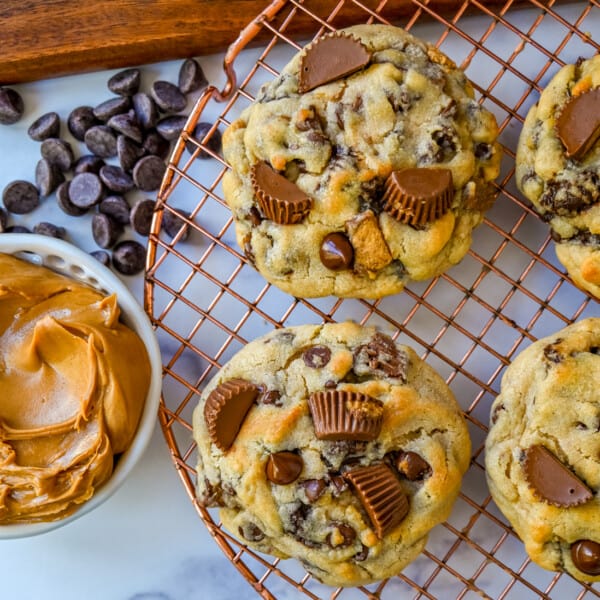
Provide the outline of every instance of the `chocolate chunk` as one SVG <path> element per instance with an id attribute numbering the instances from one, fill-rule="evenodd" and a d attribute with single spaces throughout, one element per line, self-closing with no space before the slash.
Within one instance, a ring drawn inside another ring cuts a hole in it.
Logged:
<path id="1" fill-rule="evenodd" d="M 119 135 L 117 138 L 117 154 L 120 166 L 125 172 L 131 172 L 138 160 L 145 154 L 145 150 L 133 140 L 124 135 Z"/>
<path id="2" fill-rule="evenodd" d="M 122 226 L 115 221 L 109 216 L 103 213 L 98 213 L 93 216 L 92 223 L 92 232 L 93 238 L 98 246 L 105 249 L 114 246 L 123 231 Z"/>
<path id="3" fill-rule="evenodd" d="M 90 255 L 97 259 L 100 262 L 105 266 L 108 267 L 110 266 L 110 257 L 109 253 L 103 250 L 96 250 L 98 251 L 94 251 L 90 252 Z"/>
<path id="4" fill-rule="evenodd" d="M 65 179 L 63 174 L 59 168 L 51 163 L 46 159 L 42 157 L 36 165 L 35 176 L 36 184 L 42 197 L 46 197 L 56 190 L 56 189 Z"/>
<path id="5" fill-rule="evenodd" d="M 421 480 L 427 475 L 431 473 L 431 469 L 429 465 L 421 456 L 414 452 L 410 451 L 406 451 L 399 454 L 395 462 L 396 469 L 409 480 L 412 481 Z"/>
<path id="6" fill-rule="evenodd" d="M 133 109 L 139 124 L 144 130 L 149 130 L 155 127 L 158 120 L 158 107 L 152 98 L 148 95 L 144 93 L 136 93 L 132 98 Z"/>
<path id="7" fill-rule="evenodd" d="M 32 123 L 28 129 L 28 134 L 31 139 L 35 141 L 43 141 L 49 138 L 56 138 L 59 136 L 60 126 L 60 118 L 57 112 L 48 112 L 41 116 Z"/>
<path id="8" fill-rule="evenodd" d="M 98 175 L 91 173 L 79 173 L 71 180 L 69 188 L 69 198 L 74 205 L 82 208 L 87 209 L 99 203 L 104 193 L 103 185 Z"/>
<path id="9" fill-rule="evenodd" d="M 187 58 L 182 64 L 179 70 L 178 81 L 179 90 L 184 94 L 188 94 L 192 92 L 200 90 L 204 88 L 209 84 L 200 65 L 194 58 Z"/>
<path id="10" fill-rule="evenodd" d="M 566 150 L 566 156 L 578 160 L 585 156 L 600 137 L 600 86 L 591 90 L 574 97 L 567 103 L 559 115 L 556 124 L 558 135 Z"/>
<path id="11" fill-rule="evenodd" d="M 279 408 L 283 404 L 281 400 L 281 393 L 277 390 L 266 390 L 262 391 L 257 401 L 260 404 L 278 406 Z"/>
<path id="12" fill-rule="evenodd" d="M 38 189 L 30 182 L 22 180 L 16 180 L 6 185 L 2 194 L 3 203 L 7 211 L 14 214 L 25 214 L 29 213 L 39 206 L 40 200 L 40 195 Z"/>
<path id="13" fill-rule="evenodd" d="M 558 459 L 555 455 L 542 445 L 533 445 L 526 449 L 523 464 L 525 478 L 538 498 L 550 504 L 561 507 L 575 506 L 587 502 L 594 496 L 587 486 Z"/>
<path id="14" fill-rule="evenodd" d="M 133 189 L 134 187 L 133 178 L 120 167 L 115 165 L 105 165 L 100 169 L 99 176 L 101 181 L 109 190 L 118 194 L 123 194 Z"/>
<path id="15" fill-rule="evenodd" d="M 123 196 L 117 195 L 112 195 L 104 198 L 100 203 L 98 207 L 99 212 L 109 216 L 118 223 L 122 225 L 128 225 L 130 222 L 130 207 L 127 201 Z"/>
<path id="16" fill-rule="evenodd" d="M 268 458 L 265 469 L 268 480 L 278 485 L 285 485 L 293 482 L 299 477 L 304 465 L 303 459 L 297 454 L 287 451 L 284 451 L 271 454 Z"/>
<path id="17" fill-rule="evenodd" d="M 84 142 L 90 152 L 102 158 L 108 158 L 116 156 L 117 152 L 117 137 L 115 133 L 110 127 L 102 125 L 96 125 L 88 129 L 84 135 Z"/>
<path id="18" fill-rule="evenodd" d="M 571 557 L 575 566 L 581 571 L 589 575 L 596 576 L 600 575 L 600 543 L 590 540 L 579 540 L 572 544 L 570 549 Z"/>
<path id="19" fill-rule="evenodd" d="M 24 103 L 20 94 L 12 88 L 0 87 L 0 124 L 7 125 L 13 124 L 20 120 L 24 112 Z"/>
<path id="20" fill-rule="evenodd" d="M 145 264 L 146 252 L 145 247 L 136 241 L 130 240 L 126 240 L 117 243 L 113 250 L 112 259 L 112 263 L 115 269 L 120 273 L 124 275 L 134 275 L 139 273 L 144 270 Z"/>
<path id="21" fill-rule="evenodd" d="M 365 67 L 370 61 L 371 55 L 360 41 L 351 36 L 344 33 L 335 32 L 320 38 L 311 44 L 305 51 L 300 61 L 298 89 L 299 93 L 305 93 L 321 85 L 349 75 Z"/>
<path id="22" fill-rule="evenodd" d="M 171 112 L 176 113 L 185 109 L 187 104 L 186 96 L 173 84 L 169 82 L 160 80 L 153 83 L 151 89 L 151 94 L 158 107 L 165 112 Z"/>
<path id="23" fill-rule="evenodd" d="M 408 168 L 392 172 L 386 181 L 382 203 L 383 209 L 401 223 L 413 225 L 423 225 L 438 219 L 448 211 L 452 203 L 454 194 L 451 170 L 442 168 Z"/>
<path id="24" fill-rule="evenodd" d="M 326 268 L 337 271 L 341 270 L 348 269 L 352 266 L 354 255 L 354 250 L 346 235 L 340 232 L 332 232 L 325 236 L 321 244 L 319 252 L 320 260 Z"/>
<path id="25" fill-rule="evenodd" d="M 258 162 L 252 167 L 251 180 L 260 207 L 265 217 L 279 224 L 295 224 L 300 222 L 306 217 L 312 205 L 312 199 L 305 194 L 299 187 L 276 172 L 266 162 Z"/>
<path id="26" fill-rule="evenodd" d="M 330 480 L 333 487 L 333 493 L 334 497 L 338 497 L 340 494 L 349 489 L 348 484 L 342 475 L 338 474 L 329 474 Z"/>
<path id="27" fill-rule="evenodd" d="M 92 155 L 84 155 L 79 158 L 76 162 L 74 168 L 74 173 L 77 174 L 89 172 L 98 175 L 101 169 L 105 164 L 104 160 L 98 156 Z"/>
<path id="28" fill-rule="evenodd" d="M 311 368 L 322 368 L 327 365 L 331 357 L 331 350 L 325 346 L 312 346 L 303 352 L 303 360 L 306 365 Z"/>
<path id="29" fill-rule="evenodd" d="M 108 89 L 114 93 L 123 96 L 131 96 L 138 92 L 141 80 L 141 73 L 139 69 L 135 68 L 130 68 L 118 72 L 111 77 L 110 78 L 107 83 Z"/>
<path id="30" fill-rule="evenodd" d="M 344 523 L 333 523 L 335 531 L 327 534 L 326 539 L 327 544 L 332 548 L 341 548 L 346 547 L 352 544 L 356 538 L 356 531 L 351 526 Z"/>
<path id="31" fill-rule="evenodd" d="M 344 476 L 352 484 L 361 503 L 367 512 L 378 537 L 382 539 L 384 535 L 399 524 L 407 514 L 409 509 L 408 500 L 402 489 L 399 481 L 390 468 L 383 463 L 365 467 L 360 467 L 347 472 Z"/>
<path id="32" fill-rule="evenodd" d="M 53 165 L 57 167 L 64 172 L 69 170 L 72 168 L 74 161 L 74 154 L 71 145 L 63 140 L 56 138 L 48 138 L 41 143 L 41 156 L 46 159 Z"/>
<path id="33" fill-rule="evenodd" d="M 239 526 L 238 529 L 239 534 L 245 539 L 249 541 L 256 542 L 260 542 L 265 536 L 264 532 L 257 526 L 252 523 L 248 523 L 243 526 Z"/>
<path id="34" fill-rule="evenodd" d="M 404 352 L 400 351 L 392 339 L 383 333 L 377 332 L 368 344 L 357 347 L 353 354 L 353 371 L 357 376 L 374 375 L 380 377 L 384 376 L 398 378 L 406 383 L 406 372 L 409 364 L 408 357 Z"/>
<path id="35" fill-rule="evenodd" d="M 81 106 L 74 109 L 69 115 L 67 121 L 68 129 L 75 138 L 80 141 L 84 141 L 85 133 L 92 127 L 99 124 L 99 120 L 95 117 L 92 106 Z"/>
<path id="36" fill-rule="evenodd" d="M 133 179 L 136 186 L 143 191 L 150 191 L 157 190 L 160 186 L 166 167 L 164 161 L 157 156 L 151 155 L 142 158 L 137 162 L 133 170 Z"/>
<path id="37" fill-rule="evenodd" d="M 127 112 L 131 106 L 131 100 L 127 97 L 115 97 L 105 101 L 93 108 L 93 114 L 96 119 L 106 122 L 115 115 Z"/>
<path id="38" fill-rule="evenodd" d="M 184 128 L 187 121 L 187 116 L 183 115 L 173 115 L 162 118 L 157 124 L 156 127 L 157 132 L 166 140 L 171 141 L 176 140 L 179 136 Z"/>
<path id="39" fill-rule="evenodd" d="M 372 441 L 379 435 L 383 419 L 383 403 L 379 400 L 362 393 L 345 390 L 329 390 L 311 393 L 308 403 L 315 429 L 315 434 L 318 439 L 327 440 L 341 440 Z"/>
<path id="40" fill-rule="evenodd" d="M 149 236 L 155 205 L 155 200 L 143 199 L 135 203 L 131 210 L 130 217 L 130 223 L 135 232 L 143 236 Z"/>
<path id="41" fill-rule="evenodd" d="M 310 479 L 303 482 L 301 482 L 307 497 L 310 502 L 315 502 L 322 494 L 326 488 L 326 481 L 323 479 Z"/>
<path id="42" fill-rule="evenodd" d="M 65 228 L 58 226 L 48 222 L 40 222 L 34 226 L 33 231 L 34 233 L 60 239 L 64 239 L 66 232 Z"/>
<path id="43" fill-rule="evenodd" d="M 182 216 L 189 220 L 190 216 L 190 213 L 186 211 L 180 210 L 177 212 L 173 212 L 169 210 L 164 210 L 161 224 L 162 228 L 171 238 L 175 238 L 179 234 L 180 236 L 179 241 L 184 241 L 189 238 L 190 228 Z M 179 233 L 183 227 L 183 233 Z"/>
<path id="44" fill-rule="evenodd" d="M 127 113 L 114 115 L 108 120 L 107 125 L 117 132 L 128 137 L 137 143 L 141 144 L 143 140 L 143 135 L 141 127 L 138 123 L 134 113 L 131 111 Z"/>
<path id="45" fill-rule="evenodd" d="M 186 149 L 191 155 L 200 148 L 196 158 L 201 159 L 208 159 L 212 157 L 208 150 L 215 154 L 219 154 L 222 146 L 222 137 L 218 127 L 211 133 L 209 138 L 205 138 L 213 127 L 213 124 L 208 122 L 199 122 L 194 129 L 193 136 L 186 143 Z"/>
<path id="46" fill-rule="evenodd" d="M 247 414 L 259 393 L 258 386 L 246 380 L 237 378 L 225 381 L 212 390 L 207 399 L 204 408 L 204 416 L 210 438 L 220 450 L 226 451 L 233 443 Z"/>
<path id="47" fill-rule="evenodd" d="M 170 152 L 171 144 L 156 131 L 152 130 L 147 133 L 142 146 L 143 150 L 148 154 L 157 156 L 162 159 L 166 159 Z"/>
<path id="48" fill-rule="evenodd" d="M 69 197 L 69 193 L 70 181 L 65 181 L 59 185 L 56 191 L 57 204 L 64 213 L 70 216 L 81 216 L 87 213 L 87 209 L 78 207 L 72 203 Z"/>

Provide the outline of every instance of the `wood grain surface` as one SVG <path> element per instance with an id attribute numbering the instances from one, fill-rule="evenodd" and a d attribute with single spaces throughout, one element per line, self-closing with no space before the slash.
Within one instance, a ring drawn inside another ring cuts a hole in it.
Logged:
<path id="1" fill-rule="evenodd" d="M 117 68 L 222 51 L 236 39 L 242 29 L 270 3 L 263 0 L 0 0 L 0 84 L 17 83 L 67 74 L 109 68 Z M 384 17 L 394 20 L 412 15 L 417 9 L 410 0 L 391 0 L 385 8 Z M 338 27 L 364 19 L 365 11 L 348 1 L 335 17 L 334 25 Z M 314 29 L 315 21 L 299 10 L 291 22 L 289 35 L 296 36 Z M 305 1 L 305 5 L 325 16 L 338 4 L 335 0 Z M 441 13 L 454 9 L 464 3 L 455 0 L 435 0 L 428 3 L 429 8 Z M 378 0 L 364 0 L 365 5 L 373 8 L 379 4 Z"/>

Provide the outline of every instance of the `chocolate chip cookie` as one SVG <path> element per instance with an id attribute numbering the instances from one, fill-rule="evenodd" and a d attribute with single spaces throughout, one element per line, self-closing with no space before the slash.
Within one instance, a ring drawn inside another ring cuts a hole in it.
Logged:
<path id="1" fill-rule="evenodd" d="M 551 228 L 557 256 L 576 285 L 600 299 L 600 54 L 592 58 L 567 65 L 560 69 L 542 92 L 538 102 L 529 110 L 520 136 L 516 159 L 516 175 L 519 188 Z"/>
<path id="2" fill-rule="evenodd" d="M 489 487 L 495 501 L 525 544 L 525 548 L 532 560 L 546 569 L 567 572 L 582 581 L 600 581 L 600 400 L 600 318 L 587 318 L 535 343 L 521 353 L 507 369 L 502 381 L 501 392 L 493 403 L 490 429 L 486 444 L 486 468 Z"/>
<path id="3" fill-rule="evenodd" d="M 448 517 L 470 459 L 470 440 L 462 414 L 448 386 L 411 348 L 398 344 L 382 332 L 350 322 L 338 324 L 308 325 L 277 330 L 248 344 L 226 364 L 203 391 L 193 417 L 194 436 L 198 447 L 197 497 L 205 507 L 221 507 L 220 516 L 225 526 L 246 544 L 262 552 L 283 558 L 296 557 L 313 576 L 326 584 L 346 586 L 364 584 L 396 574 L 422 551 L 430 529 Z"/>
<path id="4" fill-rule="evenodd" d="M 231 168 L 223 179 L 224 195 L 235 219 L 237 240 L 249 260 L 266 279 L 288 293 L 306 297 L 327 296 L 376 298 L 399 292 L 410 281 L 432 278 L 460 261 L 470 246 L 472 229 L 478 225 L 495 197 L 492 182 L 498 174 L 501 154 L 497 140 L 496 118 L 475 100 L 471 84 L 451 60 L 434 47 L 391 25 L 360 25 L 323 36 L 296 55 L 275 80 L 263 86 L 256 99 L 226 131 L 223 138 L 223 152 Z"/>

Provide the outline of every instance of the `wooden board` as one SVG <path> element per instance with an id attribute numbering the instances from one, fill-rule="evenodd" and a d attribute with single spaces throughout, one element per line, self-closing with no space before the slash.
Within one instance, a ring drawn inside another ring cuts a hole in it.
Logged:
<path id="1" fill-rule="evenodd" d="M 193 56 L 221 51 L 237 38 L 239 32 L 270 3 L 264 0 L 0 0 L 0 84 L 17 83 L 72 73 L 111 68 L 117 68 Z M 415 5 L 408 0 L 391 0 L 385 10 L 385 18 L 399 18 L 415 12 Z M 364 19 L 364 10 L 348 1 L 335 19 L 335 25 L 340 26 L 353 22 L 357 18 Z M 289 35 L 299 35 L 315 22 L 299 11 L 292 21 Z M 456 0 L 429 1 L 428 7 L 439 12 L 446 11 L 463 4 Z M 325 16 L 338 3 L 334 0 L 322 0 L 311 3 Z M 367 6 L 376 6 L 379 2 L 364 0 Z"/>

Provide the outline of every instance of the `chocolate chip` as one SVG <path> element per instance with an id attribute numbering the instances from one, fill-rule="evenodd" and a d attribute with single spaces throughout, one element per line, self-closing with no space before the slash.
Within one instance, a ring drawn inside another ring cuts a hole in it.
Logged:
<path id="1" fill-rule="evenodd" d="M 97 175 L 99 174 L 101 168 L 105 165 L 105 161 L 101 158 L 97 156 L 93 155 L 84 155 L 79 158 L 76 162 L 74 166 L 74 174 L 87 173 L 93 173 Z"/>
<path id="2" fill-rule="evenodd" d="M 600 543 L 590 540 L 579 540 L 572 544 L 570 549 L 571 557 L 575 566 L 581 571 L 587 574 L 594 576 L 600 575 Z"/>
<path id="3" fill-rule="evenodd" d="M 24 234 L 31 233 L 31 230 L 24 226 L 20 225 L 11 225 L 13 226 L 8 226 L 5 231 L 5 233 L 11 233 Z"/>
<path id="4" fill-rule="evenodd" d="M 74 205 L 86 209 L 99 203 L 104 193 L 104 189 L 99 176 L 93 173 L 79 173 L 71 180 L 69 188 L 69 198 Z"/>
<path id="5" fill-rule="evenodd" d="M 60 118 L 57 112 L 48 112 L 41 116 L 32 123 L 28 129 L 28 134 L 31 139 L 35 141 L 43 141 L 49 138 L 55 138 L 59 136 L 60 126 Z"/>
<path id="6" fill-rule="evenodd" d="M 159 188 L 166 168 L 164 161 L 157 156 L 152 155 L 141 158 L 136 164 L 133 170 L 133 179 L 139 190 L 146 191 L 152 191 Z"/>
<path id="7" fill-rule="evenodd" d="M 164 160 L 166 159 L 170 151 L 171 144 L 156 131 L 149 131 L 144 140 L 142 147 L 147 154 L 157 156 Z"/>
<path id="8" fill-rule="evenodd" d="M 427 475 L 431 473 L 431 469 L 428 463 L 420 456 L 416 453 L 411 451 L 406 451 L 399 454 L 395 463 L 397 470 L 409 480 L 412 481 L 421 480 Z"/>
<path id="9" fill-rule="evenodd" d="M 189 153 L 192 154 L 199 149 L 196 158 L 203 159 L 213 158 L 207 149 L 211 151 L 215 154 L 219 154 L 222 146 L 222 135 L 217 127 L 208 139 L 204 139 L 214 125 L 212 123 L 204 122 L 199 122 L 194 129 L 192 138 L 186 142 L 186 148 Z"/>
<path id="10" fill-rule="evenodd" d="M 187 121 L 187 116 L 181 115 L 173 115 L 162 118 L 157 124 L 156 127 L 157 132 L 165 139 L 169 141 L 173 141 L 177 139 L 184 128 Z"/>
<path id="11" fill-rule="evenodd" d="M 113 250 L 112 261 L 114 266 L 117 271 L 125 275 L 134 275 L 144 270 L 146 250 L 139 242 L 133 241 L 122 241 L 117 244 Z"/>
<path id="12" fill-rule="evenodd" d="M 544 347 L 543 352 L 545 359 L 553 363 L 558 364 L 564 360 L 564 356 L 560 350 L 560 345 L 563 339 L 559 338 L 552 343 Z"/>
<path id="13" fill-rule="evenodd" d="M 141 144 L 143 140 L 143 134 L 134 113 L 131 111 L 127 113 L 114 115 L 108 120 L 107 125 L 117 132 L 126 136 L 136 142 Z"/>
<path id="14" fill-rule="evenodd" d="M 94 251 L 90 252 L 90 255 L 95 258 L 105 266 L 108 267 L 110 266 L 110 257 L 109 253 L 103 250 L 96 250 L 98 251 Z"/>
<path id="15" fill-rule="evenodd" d="M 20 120 L 24 112 L 24 103 L 20 94 L 12 88 L 0 87 L 0 124 L 8 125 L 13 124 Z"/>
<path id="16" fill-rule="evenodd" d="M 188 94 L 195 91 L 202 89 L 208 85 L 208 82 L 200 65 L 194 58 L 187 58 L 182 64 L 179 70 L 178 81 L 179 90 L 184 94 Z"/>
<path id="17" fill-rule="evenodd" d="M 176 113 L 185 109 L 187 104 L 186 96 L 181 92 L 177 86 L 169 82 L 160 80 L 153 83 L 151 89 L 151 95 L 159 108 L 165 112 L 171 112 Z"/>
<path id="18" fill-rule="evenodd" d="M 184 241 L 189 238 L 190 229 L 189 225 L 184 220 L 182 216 L 189 220 L 190 216 L 190 213 L 186 211 L 180 210 L 176 213 L 169 210 L 164 210 L 162 218 L 162 229 L 172 238 L 178 235 L 181 229 L 184 228 L 183 234 L 181 233 L 180 241 Z"/>
<path id="19" fill-rule="evenodd" d="M 106 165 L 101 168 L 99 175 L 102 182 L 109 190 L 118 194 L 123 194 L 133 189 L 134 185 L 133 178 L 120 167 L 115 165 Z"/>
<path id="20" fill-rule="evenodd" d="M 403 352 L 399 350 L 391 338 L 384 334 L 378 332 L 368 344 L 357 347 L 354 352 L 353 371 L 359 376 L 369 375 L 384 376 L 399 378 L 404 382 L 406 381 L 406 372 L 409 364 L 407 355 Z"/>
<path id="21" fill-rule="evenodd" d="M 148 130 L 155 127 L 158 119 L 158 109 L 153 99 L 148 95 L 144 93 L 137 93 L 132 98 L 133 107 L 138 123 L 143 129 Z"/>
<path id="22" fill-rule="evenodd" d="M 145 153 L 144 149 L 133 140 L 124 135 L 119 135 L 117 138 L 117 154 L 121 168 L 127 172 L 131 172 L 137 162 Z"/>
<path id="23" fill-rule="evenodd" d="M 60 239 L 64 238 L 66 234 L 65 228 L 58 226 L 48 222 L 40 222 L 34 226 L 33 231 L 34 233 Z"/>
<path id="24" fill-rule="evenodd" d="M 320 260 L 326 268 L 337 271 L 350 268 L 352 264 L 354 255 L 354 250 L 350 242 L 345 234 L 338 232 L 334 232 L 326 235 L 321 244 L 319 251 Z"/>
<path id="25" fill-rule="evenodd" d="M 328 533 L 326 539 L 327 544 L 332 548 L 339 548 L 346 547 L 352 544 L 356 538 L 356 531 L 350 526 L 344 523 L 333 523 L 338 535 L 343 539 L 339 540 L 338 536 L 334 536 L 334 532 Z"/>
<path id="26" fill-rule="evenodd" d="M 143 200 L 140 200 L 132 207 L 130 215 L 130 223 L 135 232 L 143 236 L 148 236 L 150 232 L 153 214 L 154 213 L 155 201 L 149 199 Z"/>
<path id="27" fill-rule="evenodd" d="M 283 403 L 281 400 L 281 393 L 277 390 L 264 390 L 256 401 L 260 404 L 277 406 L 279 407 L 283 405 Z"/>
<path id="28" fill-rule="evenodd" d="M 97 125 L 90 128 L 85 132 L 84 139 L 85 144 L 92 153 L 102 158 L 108 158 L 116 156 L 117 152 L 117 148 L 116 135 L 112 129 L 107 126 L 101 125 Z"/>
<path id="29" fill-rule="evenodd" d="M 97 245 L 102 248 L 110 248 L 115 245 L 123 230 L 122 226 L 109 216 L 103 213 L 98 213 L 93 216 L 92 223 L 92 235 Z"/>
<path id="30" fill-rule="evenodd" d="M 92 127 L 98 124 L 99 122 L 94 115 L 92 106 L 81 106 L 74 109 L 69 115 L 67 121 L 68 129 L 75 138 L 80 141 L 84 141 L 85 133 Z"/>
<path id="31" fill-rule="evenodd" d="M 138 92 L 141 80 L 141 73 L 139 69 L 135 68 L 131 68 L 120 71 L 112 76 L 108 81 L 107 85 L 109 90 L 116 94 L 123 96 L 131 96 Z"/>
<path id="32" fill-rule="evenodd" d="M 87 213 L 87 209 L 79 207 L 73 204 L 70 199 L 69 194 L 70 181 L 65 181 L 59 185 L 56 191 L 57 204 L 64 213 L 70 216 L 81 216 Z"/>
<path id="33" fill-rule="evenodd" d="M 122 225 L 128 225 L 130 221 L 130 207 L 127 201 L 123 196 L 117 195 L 111 195 L 103 198 L 98 207 L 99 212 L 109 216 L 118 223 Z"/>
<path id="34" fill-rule="evenodd" d="M 322 368 L 327 365 L 331 357 L 331 350 L 325 346 L 312 346 L 302 354 L 305 365 L 311 368 Z"/>
<path id="35" fill-rule="evenodd" d="M 38 189 L 30 182 L 21 180 L 17 180 L 10 183 L 4 188 L 2 197 L 4 205 L 7 211 L 16 214 L 25 214 L 29 213 L 39 206 L 40 198 Z"/>
<path id="36" fill-rule="evenodd" d="M 127 112 L 131 106 L 131 100 L 127 97 L 115 97 L 105 101 L 93 108 L 93 115 L 98 119 L 105 122 L 115 115 Z"/>
<path id="37" fill-rule="evenodd" d="M 43 158 L 47 159 L 50 163 L 58 168 L 64 173 L 72 168 L 74 161 L 74 154 L 71 145 L 67 142 L 58 138 L 48 138 L 41 143 L 41 154 Z"/>
<path id="38" fill-rule="evenodd" d="M 326 481 L 323 479 L 310 479 L 305 481 L 301 483 L 302 487 L 303 487 L 307 497 L 310 502 L 315 502 L 322 494 L 326 488 Z"/>
<path id="39" fill-rule="evenodd" d="M 252 542 L 259 542 L 264 539 L 265 535 L 263 531 L 259 527 L 252 523 L 248 523 L 243 526 L 239 526 L 238 531 L 240 535 L 245 539 Z"/>
<path id="40" fill-rule="evenodd" d="M 58 167 L 52 164 L 46 159 L 42 157 L 36 165 L 35 176 L 36 184 L 42 197 L 45 197 L 51 194 L 65 179 L 63 174 Z"/>
<path id="41" fill-rule="evenodd" d="M 267 479 L 273 483 L 280 485 L 285 485 L 291 483 L 297 479 L 302 471 L 304 464 L 302 457 L 292 452 L 285 451 L 274 453 L 269 455 L 265 468 Z"/>
<path id="42" fill-rule="evenodd" d="M 491 144 L 483 143 L 477 143 L 474 148 L 475 157 L 481 160 L 487 160 L 491 159 L 493 151 L 493 147 Z"/>
<path id="43" fill-rule="evenodd" d="M 369 549 L 366 545 L 362 544 L 361 545 L 361 550 L 353 556 L 353 559 L 359 562 L 361 562 L 367 559 L 369 553 Z"/>

